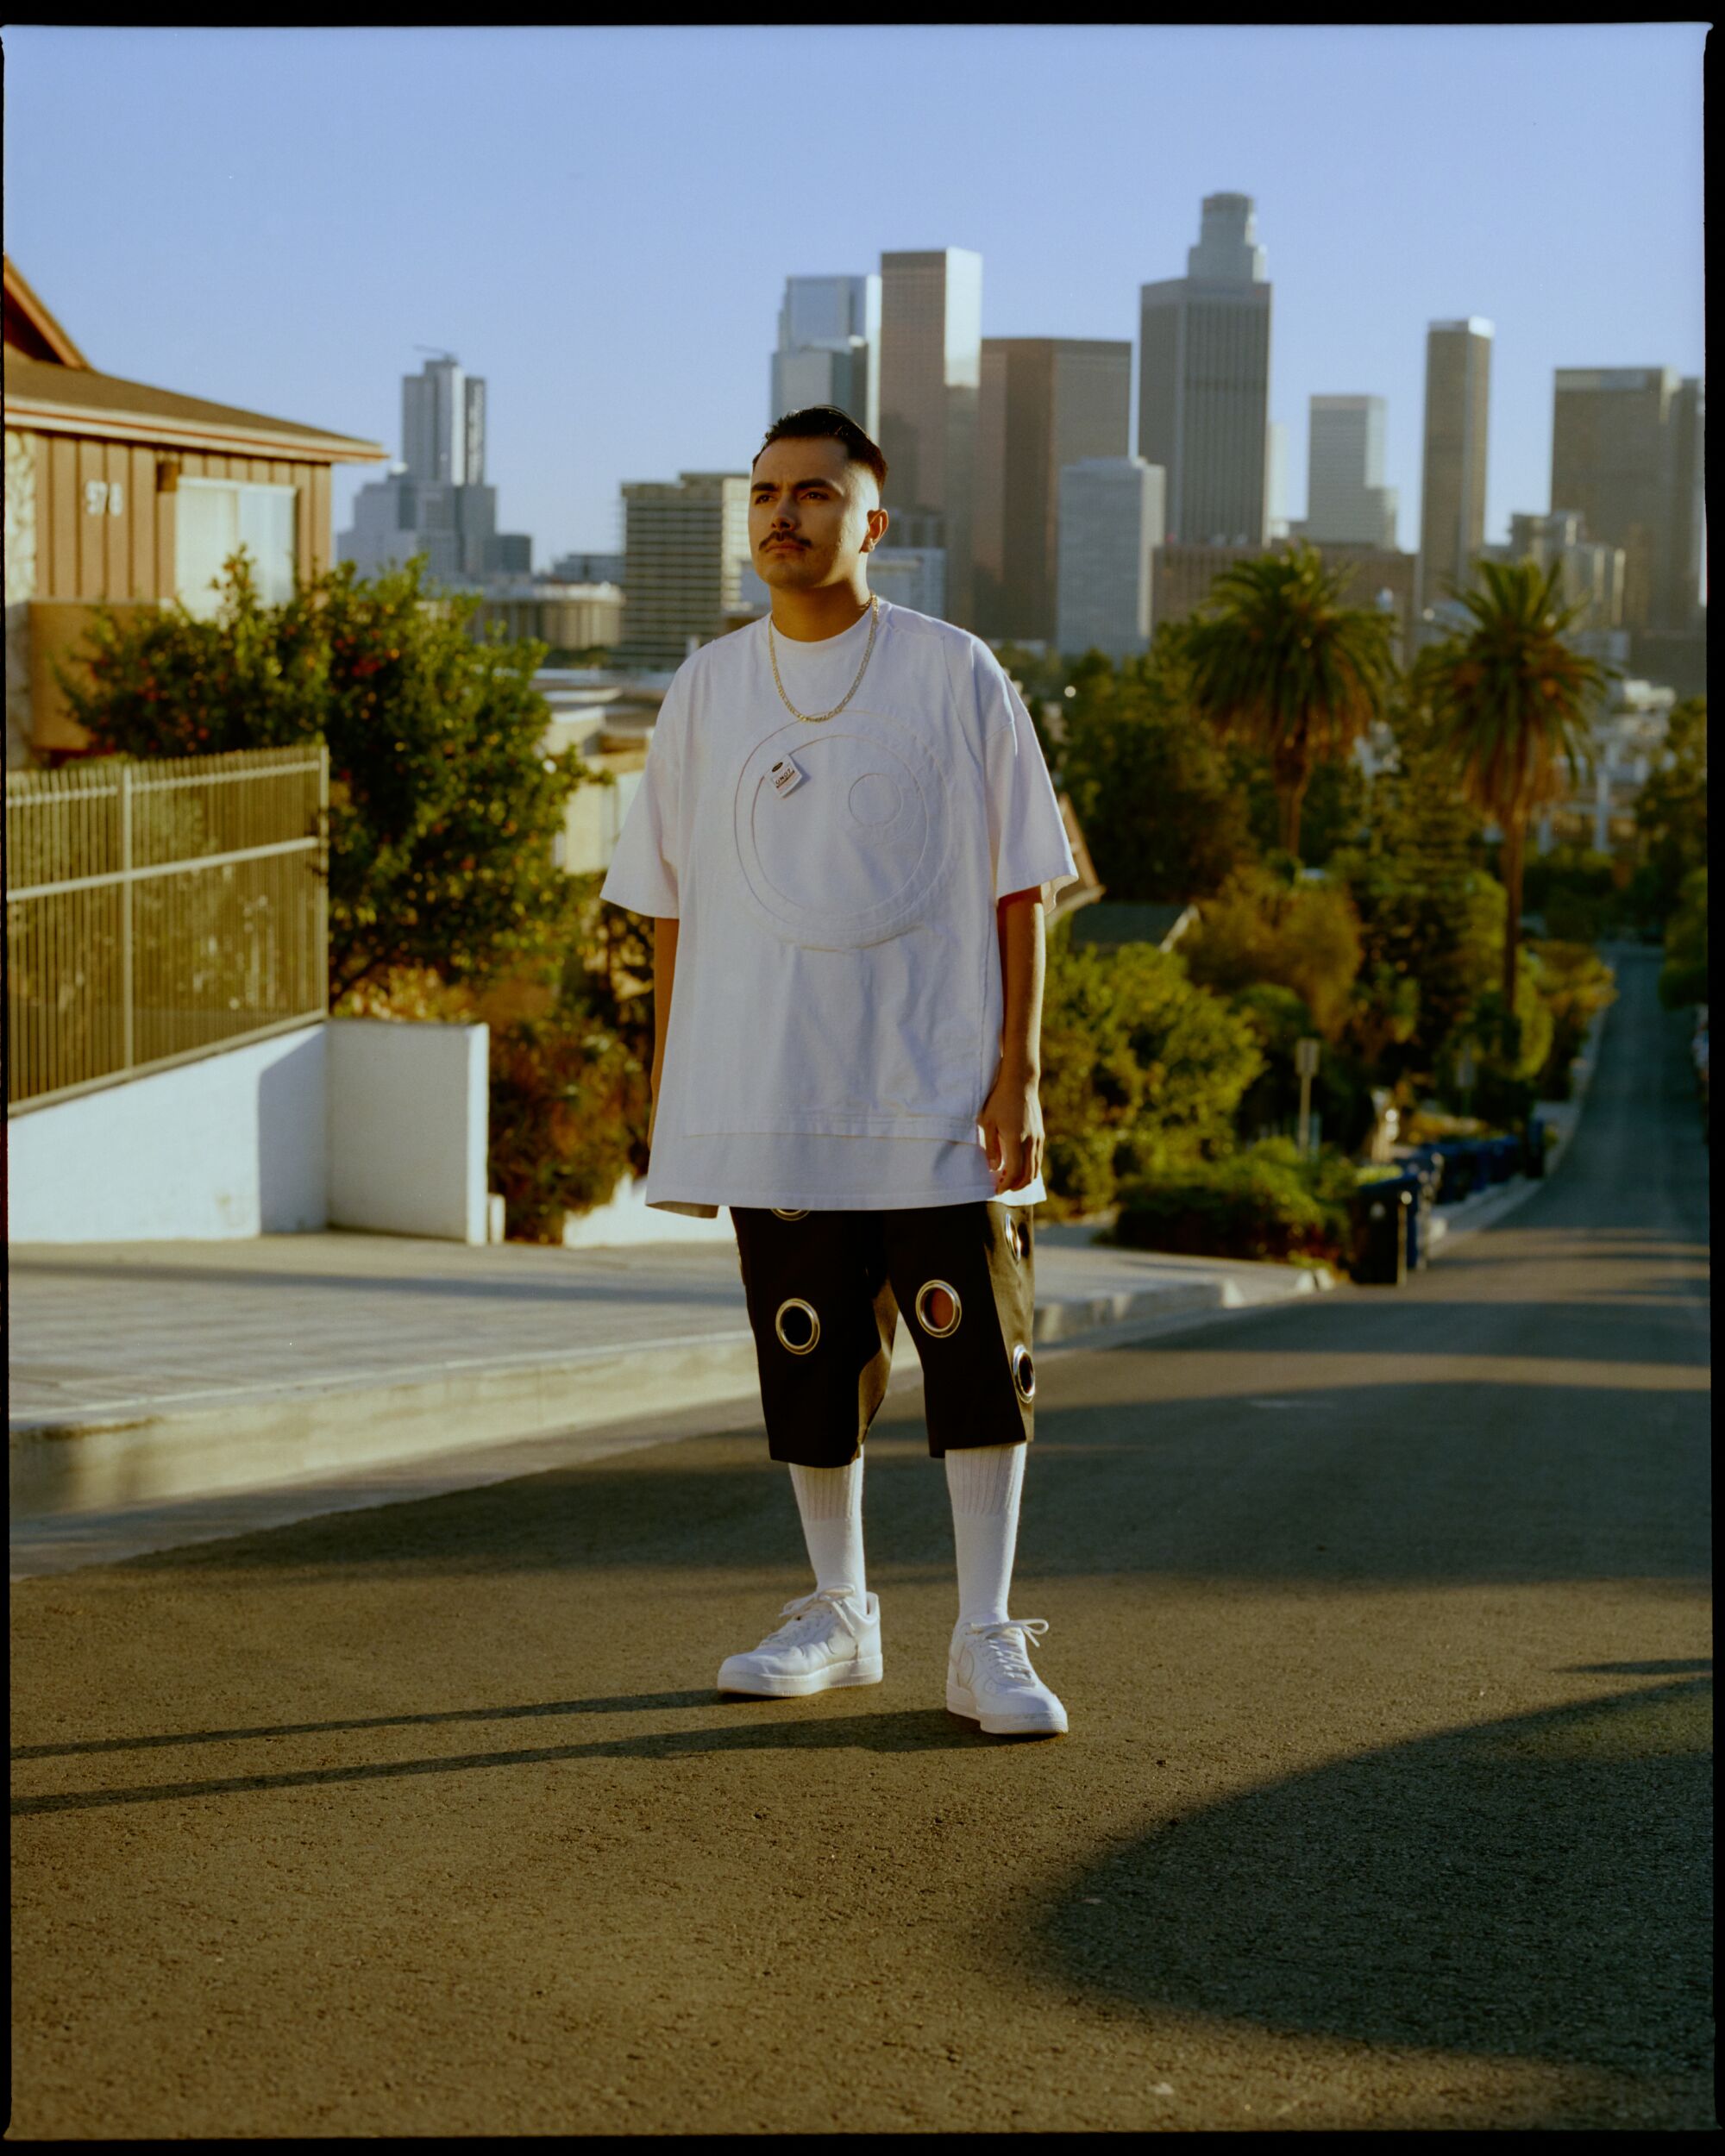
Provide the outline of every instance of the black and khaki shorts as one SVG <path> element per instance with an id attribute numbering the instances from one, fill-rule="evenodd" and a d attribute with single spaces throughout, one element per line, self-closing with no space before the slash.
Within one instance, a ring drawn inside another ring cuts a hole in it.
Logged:
<path id="1" fill-rule="evenodd" d="M 1030 1441 L 1033 1435 L 1033 1257 L 1031 1210 L 981 1200 L 954 1205 L 878 1211 L 796 1211 L 731 1206 L 757 1358 L 771 1457 L 810 1467 L 842 1467 L 856 1457 L 884 1397 L 900 1308 L 922 1363 L 929 1453 Z"/>

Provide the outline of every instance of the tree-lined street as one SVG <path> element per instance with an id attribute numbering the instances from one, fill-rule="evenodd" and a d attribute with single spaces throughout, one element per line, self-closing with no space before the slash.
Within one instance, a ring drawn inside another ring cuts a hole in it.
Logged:
<path id="1" fill-rule="evenodd" d="M 1571 1156 L 1515 1213 L 1394 1292 L 1360 1288 L 1044 1364 L 1012 1608 L 1051 1620 L 1036 1660 L 1071 1714 L 1067 1739 L 995 1740 L 945 1712 L 941 1680 L 953 1598 L 949 1512 L 914 1393 L 890 1395 L 869 1443 L 864 1514 L 888 1665 L 881 1686 L 781 1703 L 717 1697 L 712 1672 L 807 1583 L 793 1499 L 756 1432 L 722 1431 L 581 1466 L 13 1586 L 14 2137 L 322 2134 L 1711 2126 L 1707 1174 L 1681 1018 L 1657 1003 L 1658 953 L 1617 951 L 1620 993 Z"/>

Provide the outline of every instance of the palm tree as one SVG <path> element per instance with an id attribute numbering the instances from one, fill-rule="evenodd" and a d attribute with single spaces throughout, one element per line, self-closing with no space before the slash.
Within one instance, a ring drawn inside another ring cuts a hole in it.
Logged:
<path id="1" fill-rule="evenodd" d="M 1528 823 L 1539 810 L 1561 799 L 1570 778 L 1591 765 L 1590 707 L 1611 676 L 1610 670 L 1572 649 L 1563 636 L 1585 609 L 1584 605 L 1565 607 L 1559 599 L 1560 562 L 1546 572 L 1534 561 L 1505 563 L 1483 560 L 1476 564 L 1479 580 L 1467 592 L 1448 587 L 1473 618 L 1473 626 L 1423 650 L 1414 667 L 1414 687 L 1434 722 L 1434 735 L 1457 770 L 1464 796 L 1477 811 L 1497 823 L 1503 835 L 1502 863 L 1506 892 L 1502 994 L 1505 1028 L 1513 1034 L 1525 839 Z"/>
<path id="2" fill-rule="evenodd" d="M 1308 545 L 1238 563 L 1216 578 L 1206 608 L 1187 625 L 1181 641 L 1189 666 L 1192 706 L 1225 737 L 1241 739 L 1267 752 L 1280 808 L 1282 845 L 1297 858 L 1302 805 L 1315 762 L 1321 757 L 1344 758 L 1382 712 L 1394 670 L 1391 616 L 1340 604 L 1348 573 L 1326 570 L 1316 549 Z"/>

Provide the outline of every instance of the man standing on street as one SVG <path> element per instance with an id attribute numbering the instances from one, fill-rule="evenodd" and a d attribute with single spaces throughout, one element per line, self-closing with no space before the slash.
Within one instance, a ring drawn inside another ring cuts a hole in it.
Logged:
<path id="1" fill-rule="evenodd" d="M 923 1363 L 929 1452 L 944 1459 L 953 1511 L 960 1601 L 946 1675 L 948 1707 L 995 1733 L 1063 1734 L 1067 1714 L 1027 1658 L 1047 1620 L 1011 1617 L 1007 1600 L 1034 1397 L 1032 1204 L 1044 1197 L 1038 1085 L 1044 894 L 1078 874 L 1050 777 L 1026 709 L 988 646 L 965 630 L 869 594 L 866 561 L 888 529 L 881 451 L 843 411 L 822 405 L 785 416 L 769 430 L 750 473 L 750 554 L 772 596 L 769 616 L 695 650 L 673 677 L 601 896 L 655 921 L 656 1039 L 646 1203 L 709 1219 L 730 1207 L 756 1345 L 771 1457 L 788 1463 L 817 1586 L 756 1648 L 721 1664 L 720 1690 L 781 1697 L 881 1679 L 880 1603 L 866 1589 L 862 1523 L 862 1441 L 884 1396 L 900 1306 Z"/>

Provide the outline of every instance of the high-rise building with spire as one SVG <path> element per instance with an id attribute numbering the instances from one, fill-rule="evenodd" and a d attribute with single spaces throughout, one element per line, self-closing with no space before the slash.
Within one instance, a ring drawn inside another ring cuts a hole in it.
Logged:
<path id="1" fill-rule="evenodd" d="M 531 565 L 531 536 L 497 532 L 496 488 L 486 482 L 486 383 L 465 372 L 453 354 L 429 359 L 419 374 L 405 376 L 402 384 L 402 460 L 386 479 L 363 486 L 354 498 L 352 528 L 338 536 L 338 557 L 372 576 L 422 553 L 428 558 L 428 574 L 436 581 L 459 584 L 529 573 Z"/>
<path id="2" fill-rule="evenodd" d="M 1145 285 L 1140 289 L 1139 407 L 1137 454 L 1166 472 L 1166 513 L 1169 541 L 1220 545 L 1262 545 L 1268 534 L 1267 476 L 1271 292 L 1264 250 L 1257 239 L 1253 197 L 1222 192 L 1203 198 L 1200 239 L 1189 251 L 1187 276 Z"/>

